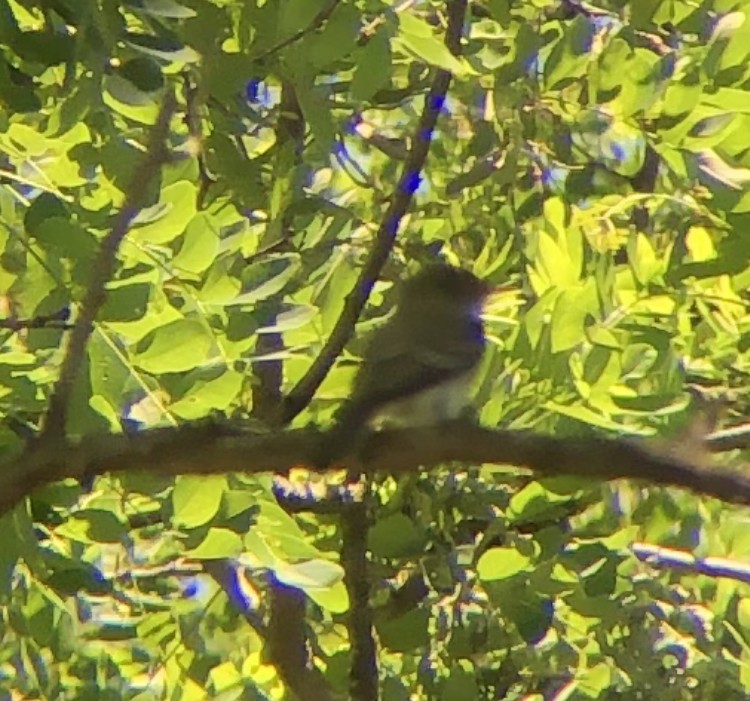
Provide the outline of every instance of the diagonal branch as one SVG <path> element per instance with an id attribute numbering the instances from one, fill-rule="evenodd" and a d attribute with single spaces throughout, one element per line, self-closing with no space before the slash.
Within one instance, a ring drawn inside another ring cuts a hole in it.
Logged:
<path id="1" fill-rule="evenodd" d="M 307 406 L 352 334 L 356 323 L 369 296 L 372 288 L 393 248 L 401 221 L 411 202 L 427 157 L 432 137 L 451 79 L 449 71 L 438 69 L 426 98 L 424 110 L 415 131 L 411 149 L 385 215 L 375 236 L 374 245 L 352 291 L 346 299 L 343 310 L 330 336 L 306 374 L 289 393 L 284 401 L 282 409 L 282 423 L 287 424 Z M 458 54 L 467 0 L 451 0 L 448 4 L 448 22 L 445 40 L 446 45 L 452 53 Z"/>
<path id="2" fill-rule="evenodd" d="M 83 362 L 88 341 L 93 329 L 94 321 L 105 299 L 105 287 L 114 274 L 117 250 L 139 210 L 144 206 L 150 184 L 167 158 L 165 144 L 171 119 L 176 108 L 174 93 L 169 91 L 165 97 L 156 122 L 151 132 L 146 152 L 141 162 L 135 171 L 111 230 L 103 239 L 96 259 L 93 264 L 91 279 L 69 339 L 58 380 L 53 391 L 37 445 L 48 445 L 54 451 L 54 445 L 64 439 L 67 410 L 74 384 Z"/>
<path id="3" fill-rule="evenodd" d="M 270 588 L 268 625 L 264 623 L 258 612 L 251 608 L 240 594 L 239 580 L 242 575 L 238 566 L 226 560 L 204 561 L 204 569 L 224 591 L 229 599 L 252 628 L 265 640 L 270 662 L 275 665 L 286 686 L 293 691 L 298 701 L 334 701 L 335 697 L 322 674 L 309 660 L 305 627 L 305 596 L 299 589 L 286 586 L 273 579 Z"/>

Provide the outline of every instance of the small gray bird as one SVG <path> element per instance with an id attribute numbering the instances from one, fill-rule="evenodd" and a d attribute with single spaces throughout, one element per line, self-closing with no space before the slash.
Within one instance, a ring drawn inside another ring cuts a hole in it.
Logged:
<path id="1" fill-rule="evenodd" d="M 351 448 L 359 431 L 367 424 L 385 423 L 407 426 L 428 426 L 457 418 L 470 401 L 469 392 L 472 380 L 485 348 L 485 336 L 481 315 L 483 304 L 492 288 L 470 272 L 444 264 L 432 264 L 403 283 L 394 315 L 372 334 L 365 351 L 362 364 L 354 380 L 350 396 L 337 413 L 334 426 L 329 434 L 331 454 L 338 458 Z"/>

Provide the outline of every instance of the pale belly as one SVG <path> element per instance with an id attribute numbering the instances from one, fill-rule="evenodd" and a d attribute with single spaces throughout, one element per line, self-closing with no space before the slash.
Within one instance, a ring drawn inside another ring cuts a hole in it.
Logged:
<path id="1" fill-rule="evenodd" d="M 370 423 L 374 426 L 429 426 L 456 419 L 471 402 L 471 389 L 474 372 L 472 371 L 434 387 L 429 388 L 415 395 L 389 403 L 379 410 Z"/>

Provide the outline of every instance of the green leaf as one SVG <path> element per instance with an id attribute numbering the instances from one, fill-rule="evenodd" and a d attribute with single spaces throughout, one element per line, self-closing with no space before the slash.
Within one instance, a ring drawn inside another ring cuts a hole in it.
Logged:
<path id="1" fill-rule="evenodd" d="M 278 11 L 278 35 L 274 40 L 284 39 L 292 35 L 301 30 L 306 29 L 312 25 L 316 17 L 325 8 L 326 0 L 281 0 L 277 3 Z"/>
<path id="2" fill-rule="evenodd" d="M 138 634 L 138 638 L 149 645 L 157 646 L 170 640 L 175 633 L 176 625 L 170 611 L 159 611 L 147 617 L 144 617 L 137 627 Z"/>
<path id="3" fill-rule="evenodd" d="M 269 333 L 277 333 L 286 332 L 306 326 L 319 314 L 318 309 L 312 306 L 302 305 L 297 305 L 283 311 L 276 316 L 273 324 L 261 327 L 257 329 L 256 333 L 260 334 Z"/>
<path id="4" fill-rule="evenodd" d="M 317 604 L 324 609 L 332 613 L 337 614 L 343 613 L 349 610 L 349 599 L 347 589 L 343 582 L 337 582 L 336 584 L 324 589 L 314 588 L 306 590 L 306 594 Z"/>
<path id="5" fill-rule="evenodd" d="M 69 219 L 69 211 L 64 201 L 51 193 L 43 192 L 31 203 L 24 216 L 24 225 L 26 232 L 30 235 L 35 235 L 39 227 L 47 220 L 55 218 L 62 219 Z"/>
<path id="6" fill-rule="evenodd" d="M 157 17 L 161 17 L 175 19 L 189 19 L 197 16 L 197 11 L 178 3 L 174 0 L 128 0 L 126 5 L 135 10 L 140 10 L 146 14 Z"/>
<path id="7" fill-rule="evenodd" d="M 381 645 L 386 649 L 392 652 L 412 652 L 426 649 L 430 643 L 430 633 L 428 625 L 431 619 L 430 612 L 425 608 L 416 608 L 397 618 L 388 620 L 382 618 L 376 619 L 376 628 Z"/>
<path id="8" fill-rule="evenodd" d="M 125 44 L 148 57 L 152 57 L 160 60 L 179 65 L 199 62 L 201 56 L 190 47 L 184 45 L 173 37 L 148 35 L 144 34 L 127 33 Z"/>
<path id="9" fill-rule="evenodd" d="M 563 352 L 572 348 L 586 340 L 585 328 L 587 317 L 595 312 L 596 298 L 596 289 L 594 284 L 588 284 L 563 290 L 557 299 L 551 322 L 551 349 L 553 353 Z"/>
<path id="10" fill-rule="evenodd" d="M 515 547 L 496 547 L 488 550 L 481 556 L 477 564 L 477 574 L 481 580 L 486 581 L 504 580 L 532 570 L 532 561 L 530 557 L 519 552 Z"/>
<path id="11" fill-rule="evenodd" d="M 555 45 L 544 64 L 545 82 L 549 90 L 562 88 L 570 82 L 584 75 L 591 58 L 591 48 L 596 30 L 594 24 L 589 19 L 582 15 L 577 15 L 573 21 L 564 28 L 562 36 Z"/>
<path id="12" fill-rule="evenodd" d="M 651 281 L 662 273 L 664 269 L 664 262 L 662 258 L 657 256 L 655 251 L 649 239 L 643 234 L 638 233 L 629 239 L 628 248 L 628 258 L 636 278 L 642 285 L 646 285 Z"/>
<path id="13" fill-rule="evenodd" d="M 334 144 L 336 137 L 336 128 L 332 116 L 331 104 L 327 92 L 317 86 L 310 86 L 303 84 L 297 89 L 297 97 L 305 120 L 309 125 L 314 137 L 314 145 L 318 154 L 329 153 Z"/>
<path id="14" fill-rule="evenodd" d="M 687 114 L 693 110 L 701 99 L 703 92 L 703 84 L 699 71 L 696 67 L 678 81 L 671 81 L 667 86 L 664 98 L 664 105 L 662 109 L 662 115 L 669 117 L 675 117 Z"/>
<path id="15" fill-rule="evenodd" d="M 140 350 L 134 355 L 133 360 L 137 366 L 149 373 L 158 374 L 184 372 L 201 366 L 208 362 L 214 343 L 204 323 L 191 320 L 180 320 L 166 324 L 149 333 L 139 346 Z"/>
<path id="16" fill-rule="evenodd" d="M 614 593 L 617 579 L 617 561 L 611 558 L 603 559 L 587 568 L 584 574 L 584 588 L 586 593 L 592 597 L 609 597 Z"/>
<path id="17" fill-rule="evenodd" d="M 196 184 L 184 180 L 180 180 L 164 188 L 161 192 L 159 202 L 155 205 L 140 212 L 133 223 L 133 228 L 128 235 L 135 241 L 159 245 L 167 244 L 184 232 L 187 226 L 196 215 Z"/>
<path id="18" fill-rule="evenodd" d="M 282 291 L 284 287 L 294 276 L 300 268 L 301 262 L 298 255 L 294 254 L 279 255 L 268 256 L 261 262 L 255 264 L 245 269 L 242 274 L 242 293 L 234 298 L 229 304 L 234 305 L 255 303 L 275 295 Z"/>
<path id="19" fill-rule="evenodd" d="M 55 33 L 47 31 L 26 31 L 19 34 L 13 42 L 13 50 L 26 60 L 50 66 L 61 64 L 69 60 L 75 49 L 75 41 L 73 36 L 62 33 Z"/>
<path id="20" fill-rule="evenodd" d="M 271 568 L 277 567 L 279 563 L 320 558 L 321 554 L 310 542 L 308 538 L 294 519 L 281 508 L 276 502 L 269 499 L 260 499 L 258 503 L 259 509 L 255 526 L 245 538 L 246 549 L 257 557 L 259 563 Z"/>
<path id="21" fill-rule="evenodd" d="M 457 663 L 450 672 L 449 676 L 442 684 L 440 695 L 440 701 L 464 701 L 481 697 L 477 680 L 472 664 L 467 660 L 458 660 Z"/>
<path id="22" fill-rule="evenodd" d="M 34 585 L 26 595 L 20 611 L 23 617 L 24 625 L 22 632 L 27 636 L 31 636 L 35 643 L 42 646 L 49 646 L 54 630 L 54 611 L 48 599 L 44 594 L 40 585 Z"/>
<path id="23" fill-rule="evenodd" d="M 311 64 L 319 69 L 325 69 L 350 54 L 355 48 L 360 31 L 361 16 L 360 12 L 356 6 L 347 4 L 339 4 L 318 33 L 309 35 L 306 41 L 302 43 L 300 49 Z"/>
<path id="24" fill-rule="evenodd" d="M 417 57 L 428 64 L 449 71 L 457 76 L 464 77 L 477 74 L 465 60 L 457 58 L 450 52 L 441 39 L 434 36 L 432 27 L 428 23 L 412 14 L 402 13 L 399 16 L 399 33 L 393 38 L 393 47 L 409 56 Z"/>
<path id="25" fill-rule="evenodd" d="M 74 259 L 78 262 L 88 265 L 93 262 L 98 250 L 98 242 L 82 227 L 66 218 L 52 217 L 40 223 L 35 229 L 33 237 L 44 249 L 63 258 Z M 83 269 L 77 277 L 78 284 L 85 284 L 89 269 Z"/>
<path id="26" fill-rule="evenodd" d="M 274 572 L 277 578 L 283 583 L 307 591 L 311 589 L 328 589 L 341 581 L 344 573 L 340 565 L 331 561 L 319 559 L 315 559 L 303 562 L 283 564 L 275 567 Z"/>
<path id="27" fill-rule="evenodd" d="M 28 76 L 6 61 L 4 57 L 0 56 L 0 104 L 13 113 L 21 113 L 38 111 L 41 107 L 41 100 L 33 89 L 33 82 Z M 0 27 L 2 24 L 2 19 L 0 19 Z"/>
<path id="28" fill-rule="evenodd" d="M 213 697 L 219 697 L 233 691 L 242 684 L 242 676 L 237 665 L 233 662 L 227 661 L 212 668 L 208 675 L 208 688 Z"/>
<path id="29" fill-rule="evenodd" d="M 184 235 L 180 240 L 179 249 L 173 259 L 173 266 L 186 272 L 198 274 L 208 269 L 214 262 L 220 250 L 220 240 L 219 233 L 212 217 L 204 212 L 198 212 L 190 221 L 187 226 Z"/>
<path id="30" fill-rule="evenodd" d="M 101 318 L 109 322 L 121 322 L 136 321 L 143 318 L 147 311 L 150 296 L 153 292 L 154 280 L 141 280 L 134 277 L 111 283 L 108 289 L 108 296 L 100 314 Z"/>
<path id="31" fill-rule="evenodd" d="M 554 480 L 532 481 L 512 496 L 508 510 L 508 515 L 513 521 L 525 522 L 537 520 L 544 515 L 548 515 L 553 512 L 557 506 L 567 504 L 577 495 L 580 489 L 580 484 L 575 482 L 571 484 L 573 491 L 569 489 L 560 489 Z"/>
<path id="32" fill-rule="evenodd" d="M 424 535 L 406 515 L 397 513 L 378 520 L 370 530 L 368 539 L 369 547 L 373 554 L 378 557 L 391 558 L 412 555 L 422 550 L 424 546 Z"/>
<path id="33" fill-rule="evenodd" d="M 357 54 L 358 58 L 350 88 L 354 100 L 360 102 L 367 101 L 381 89 L 389 85 L 392 68 L 392 60 L 389 36 L 386 28 L 380 28 L 367 42 L 365 46 Z"/>
<path id="34" fill-rule="evenodd" d="M 153 59 L 145 57 L 138 57 L 125 62 L 117 70 L 117 75 L 132 85 L 136 92 L 145 93 L 144 97 L 133 101 L 133 104 L 142 104 L 150 100 L 147 94 L 159 91 L 164 87 L 164 77 L 160 67 Z M 124 95 L 120 98 L 127 102 Z"/>
<path id="35" fill-rule="evenodd" d="M 589 425 L 612 431 L 621 432 L 626 428 L 612 420 L 607 416 L 583 406 L 577 405 L 563 405 L 552 401 L 544 403 L 544 408 L 548 410 L 576 420 Z"/>
<path id="36" fill-rule="evenodd" d="M 159 107 L 158 95 L 146 94 L 139 90 L 129 81 L 117 74 L 106 76 L 104 80 L 102 98 L 107 107 L 127 118 L 146 125 L 154 124 L 158 115 Z"/>
<path id="37" fill-rule="evenodd" d="M 177 479 L 172 495 L 173 521 L 175 527 L 190 529 L 205 525 L 217 515 L 222 501 L 222 495 L 227 486 L 226 476 L 182 476 Z"/>
<path id="38" fill-rule="evenodd" d="M 611 689 L 615 677 L 612 667 L 606 663 L 602 662 L 586 669 L 581 675 L 577 677 L 577 685 L 583 695 L 589 698 L 595 699 L 600 698 Z"/>
<path id="39" fill-rule="evenodd" d="M 737 616 L 738 622 L 743 629 L 747 630 L 750 625 L 750 598 L 742 597 L 737 603 Z"/>
<path id="40" fill-rule="evenodd" d="M 545 597 L 541 596 L 532 589 L 532 585 L 524 583 L 523 586 L 513 587 L 509 602 L 503 608 L 508 610 L 508 616 L 515 625 L 524 641 L 533 645 L 543 639 L 549 629 L 553 619 L 554 607 L 552 601 Z"/>
<path id="41" fill-rule="evenodd" d="M 208 531 L 204 539 L 194 548 L 186 552 L 189 557 L 200 560 L 235 558 L 242 552 L 243 548 L 241 536 L 229 529 L 211 527 Z"/>
<path id="42" fill-rule="evenodd" d="M 215 411 L 226 411 L 239 396 L 245 379 L 242 374 L 226 368 L 217 376 L 210 379 L 198 380 L 188 391 L 184 396 L 170 405 L 170 412 L 175 416 L 187 420 L 193 420 L 205 417 Z"/>
<path id="43" fill-rule="evenodd" d="M 593 325 L 586 328 L 586 334 L 588 339 L 592 344 L 613 350 L 622 350 L 622 345 L 615 334 L 605 327 L 597 325 Z"/>
<path id="44" fill-rule="evenodd" d="M 226 519 L 231 520 L 246 514 L 251 511 L 255 511 L 258 503 L 258 496 L 249 490 L 243 489 L 233 489 L 229 488 L 224 491 L 223 498 L 222 514 Z"/>
<path id="45" fill-rule="evenodd" d="M 551 286 L 564 288 L 578 285 L 581 274 L 582 261 L 580 248 L 573 239 L 569 241 L 567 231 L 554 235 L 541 230 L 538 235 L 538 248 L 533 271 L 536 275 L 532 279 L 534 287 L 538 294 L 542 294 Z M 571 237 L 576 237 L 575 231 L 571 228 L 570 233 Z"/>
<path id="46" fill-rule="evenodd" d="M 56 530 L 59 535 L 78 541 L 88 543 L 92 542 L 111 543 L 120 543 L 127 533 L 126 521 L 111 510 L 97 509 L 85 509 L 78 512 Z"/>

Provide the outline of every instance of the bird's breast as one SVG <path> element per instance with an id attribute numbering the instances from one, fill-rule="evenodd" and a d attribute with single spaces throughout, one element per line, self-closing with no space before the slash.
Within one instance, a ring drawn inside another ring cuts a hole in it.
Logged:
<path id="1" fill-rule="evenodd" d="M 471 402 L 471 389 L 474 372 L 471 371 L 445 381 L 403 398 L 389 402 L 379 409 L 372 423 L 377 426 L 425 427 L 457 419 Z"/>

